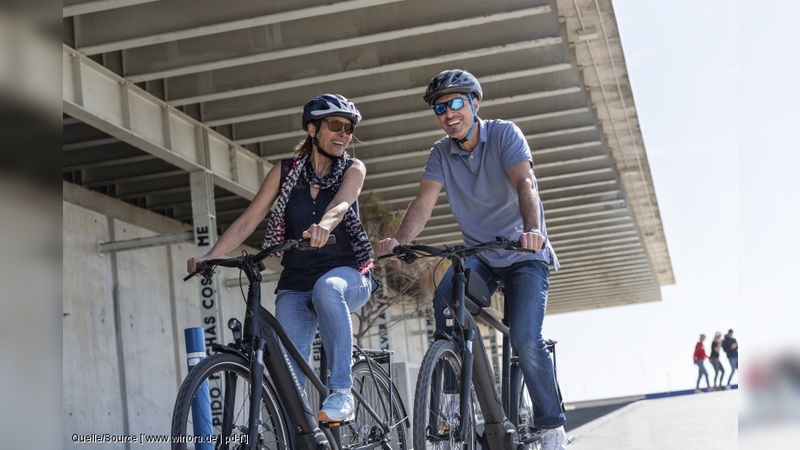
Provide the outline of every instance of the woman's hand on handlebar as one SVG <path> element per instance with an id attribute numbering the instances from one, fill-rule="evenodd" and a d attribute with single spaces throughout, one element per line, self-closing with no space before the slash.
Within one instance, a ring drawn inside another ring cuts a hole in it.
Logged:
<path id="1" fill-rule="evenodd" d="M 320 248 L 328 243 L 328 238 L 330 235 L 330 231 L 318 224 L 312 224 L 307 230 L 302 233 L 302 237 L 305 239 L 309 239 L 310 247 Z"/>
<path id="2" fill-rule="evenodd" d="M 197 264 L 204 261 L 210 259 L 202 255 L 202 257 L 192 257 L 187 260 L 187 272 L 196 276 L 199 276 L 199 272 L 197 270 Z"/>

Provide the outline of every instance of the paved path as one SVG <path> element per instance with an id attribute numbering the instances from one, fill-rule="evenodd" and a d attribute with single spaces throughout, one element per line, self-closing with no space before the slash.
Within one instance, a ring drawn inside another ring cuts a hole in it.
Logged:
<path id="1" fill-rule="evenodd" d="M 727 450 L 736 449 L 738 445 L 738 391 L 733 390 L 637 401 L 596 420 L 569 431 L 567 436 L 575 436 L 574 440 L 567 448 L 571 450 L 637 449 L 654 450 Z"/>

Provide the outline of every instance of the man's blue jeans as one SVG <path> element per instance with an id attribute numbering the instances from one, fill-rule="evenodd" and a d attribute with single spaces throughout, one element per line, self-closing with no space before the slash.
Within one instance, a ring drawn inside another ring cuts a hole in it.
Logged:
<path id="1" fill-rule="evenodd" d="M 738 370 L 738 356 L 734 357 L 728 357 L 729 362 L 731 367 L 731 373 L 728 380 L 727 384 L 730 385 L 735 372 Z"/>
<path id="2" fill-rule="evenodd" d="M 505 287 L 505 299 L 509 308 L 509 322 L 511 344 L 518 357 L 534 408 L 534 422 L 537 427 L 547 429 L 556 428 L 564 424 L 566 419 L 559 402 L 553 364 L 542 335 L 543 320 L 546 310 L 549 281 L 549 265 L 542 261 L 523 261 L 507 267 L 492 268 L 477 257 L 473 256 L 467 259 L 465 267 L 474 271 L 486 282 L 492 294 L 498 286 L 495 280 L 502 280 Z M 443 330 L 445 326 L 443 311 L 444 307 L 450 304 L 453 271 L 452 267 L 448 269 L 438 287 L 434 299 L 434 309 L 437 329 Z"/>
<path id="3" fill-rule="evenodd" d="M 358 270 L 348 267 L 338 267 L 328 272 L 317 281 L 312 291 L 278 290 L 276 301 L 276 317 L 300 352 L 308 360 L 318 324 L 320 331 L 320 337 L 323 344 L 331 371 L 328 389 L 349 389 L 352 385 L 351 373 L 352 351 L 352 328 L 350 313 L 362 307 L 368 300 L 373 289 L 372 277 L 365 275 L 361 275 Z M 306 377 L 293 360 L 293 368 L 301 386 L 305 387 Z"/>

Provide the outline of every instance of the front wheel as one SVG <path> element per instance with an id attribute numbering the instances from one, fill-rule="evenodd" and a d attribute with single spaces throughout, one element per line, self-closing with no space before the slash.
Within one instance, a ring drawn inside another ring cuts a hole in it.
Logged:
<path id="1" fill-rule="evenodd" d="M 407 432 L 407 418 L 396 388 L 390 381 L 388 375 L 376 363 L 362 360 L 353 365 L 352 370 L 353 389 L 355 393 L 355 420 L 342 427 L 342 449 L 371 448 L 372 444 L 383 444 L 380 448 L 407 450 L 410 446 L 409 438 Z"/>
<path id="2" fill-rule="evenodd" d="M 172 430 L 172 450 L 238 449 L 245 448 L 249 429 L 250 381 L 249 362 L 242 357 L 228 354 L 216 354 L 205 359 L 192 369 L 180 387 L 173 413 Z M 257 424 L 259 441 L 254 449 L 287 450 L 291 448 L 291 436 L 279 400 L 270 382 L 265 377 L 262 381 L 262 392 L 260 418 Z"/>
<path id="3" fill-rule="evenodd" d="M 534 424 L 534 412 L 531 397 L 523 376 L 522 370 L 518 365 L 514 364 L 511 368 L 511 380 L 512 404 L 510 408 L 509 420 L 516 425 L 518 436 L 520 441 L 525 443 L 524 449 L 531 450 L 541 450 L 542 446 L 541 437 L 541 430 L 537 429 Z"/>
<path id="4" fill-rule="evenodd" d="M 459 398 L 462 364 L 459 351 L 454 344 L 446 340 L 437 340 L 427 351 L 422 362 L 416 385 L 414 404 L 413 435 L 414 449 L 463 449 L 472 450 L 476 448 L 475 417 L 475 408 L 473 400 L 470 417 L 460 418 L 460 403 Z M 467 424 L 466 440 L 456 440 L 455 432 L 462 423 Z"/>

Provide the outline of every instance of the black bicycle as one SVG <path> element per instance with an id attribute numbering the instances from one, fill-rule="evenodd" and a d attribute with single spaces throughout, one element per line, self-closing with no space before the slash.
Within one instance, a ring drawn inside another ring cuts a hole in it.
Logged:
<path id="1" fill-rule="evenodd" d="M 491 295 L 488 287 L 481 277 L 465 268 L 465 258 L 490 249 L 502 249 L 521 252 L 535 252 L 521 247 L 519 242 L 499 237 L 493 241 L 472 245 L 440 248 L 422 245 L 399 245 L 390 253 L 379 258 L 395 257 L 409 264 L 419 258 L 432 258 L 449 259 L 454 269 L 452 298 L 449 307 L 445 309 L 446 330 L 436 331 L 435 340 L 424 356 L 417 381 L 414 400 L 413 441 L 414 449 L 474 449 L 480 444 L 483 449 L 540 449 L 543 431 L 536 428 L 533 422 L 533 408 L 521 369 L 510 345 L 507 307 L 501 322 L 484 309 L 491 305 Z M 476 319 L 481 321 L 503 333 L 500 392 L 498 393 L 490 359 L 487 355 Z M 479 426 L 475 403 L 476 399 L 483 419 L 483 433 L 477 432 Z M 554 358 L 555 352 L 555 341 L 547 340 L 547 346 Z M 559 398 L 563 405 L 559 388 Z"/>
<path id="2" fill-rule="evenodd" d="M 173 413 L 172 430 L 172 450 L 197 449 L 268 449 L 284 450 L 305 449 L 364 450 L 376 448 L 385 449 L 409 449 L 407 430 L 409 425 L 405 409 L 391 380 L 390 352 L 382 350 L 363 350 L 355 346 L 352 370 L 355 419 L 349 422 L 318 423 L 305 393 L 300 387 L 289 359 L 293 358 L 306 376 L 311 391 L 316 390 L 322 399 L 328 392 L 323 380 L 327 375 L 326 364 L 322 364 L 321 377 L 317 376 L 273 315 L 260 307 L 261 297 L 261 272 L 265 267 L 262 261 L 271 254 L 284 251 L 314 250 L 307 239 L 290 241 L 267 248 L 256 254 L 247 254 L 234 258 L 209 260 L 198 263 L 197 273 L 210 280 L 216 266 L 238 268 L 248 279 L 247 305 L 244 324 L 234 318 L 228 320 L 228 328 L 233 332 L 234 342 L 228 345 L 213 345 L 213 354 L 202 361 L 190 371 L 179 390 Z M 207 406 L 194 409 L 193 401 L 201 398 Z"/>

